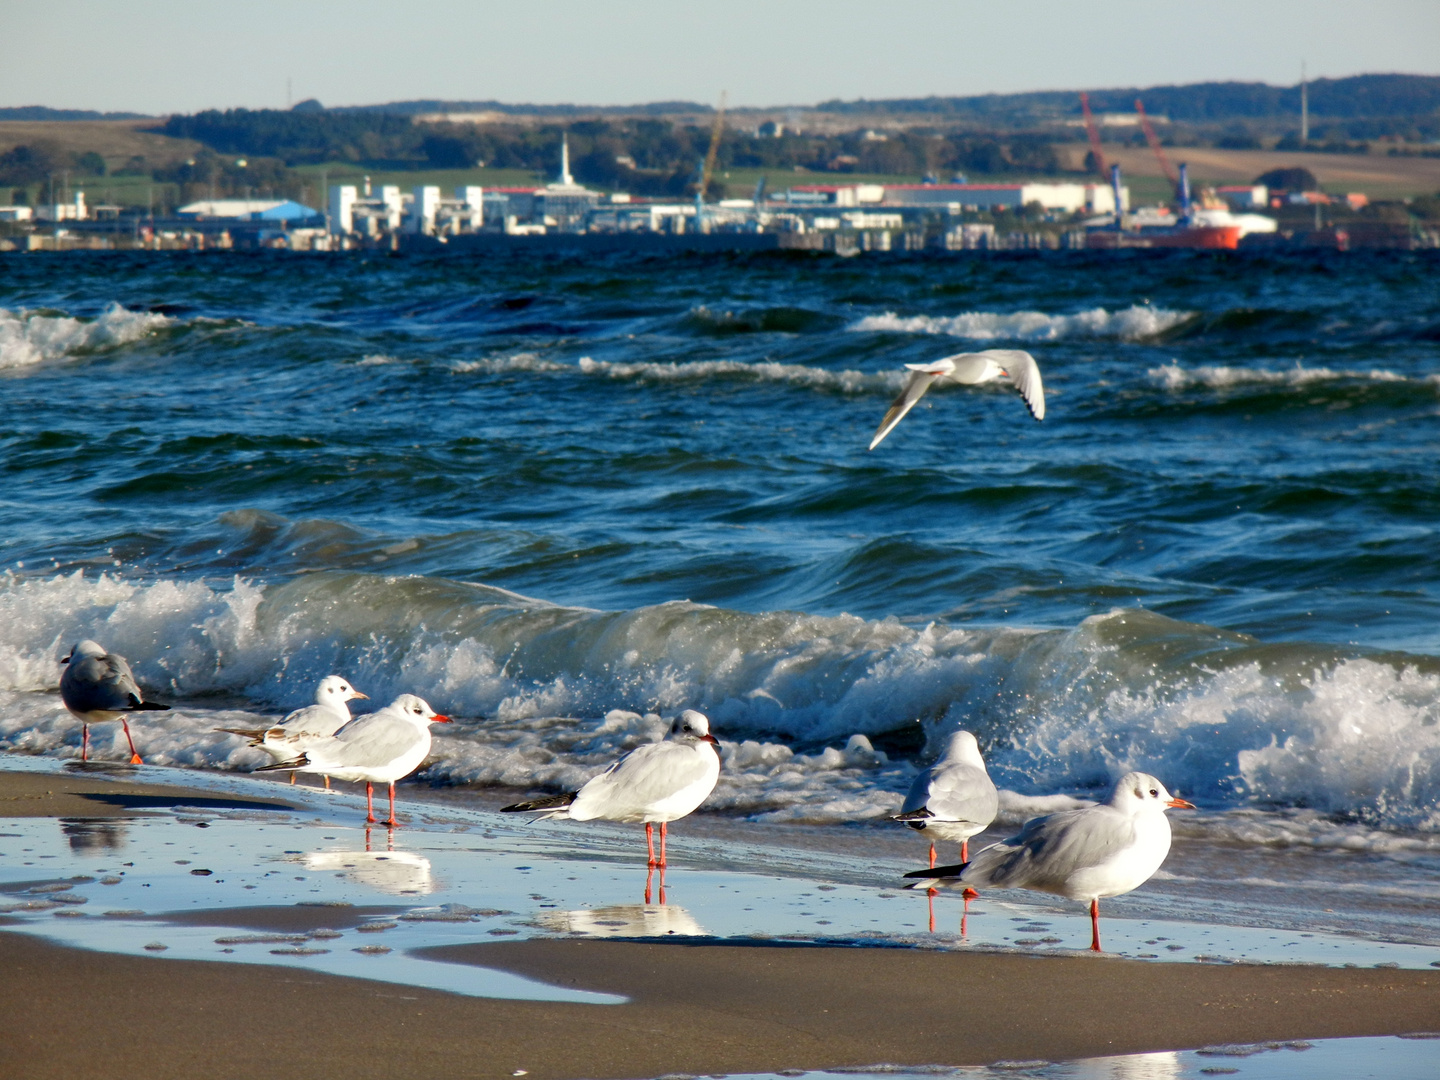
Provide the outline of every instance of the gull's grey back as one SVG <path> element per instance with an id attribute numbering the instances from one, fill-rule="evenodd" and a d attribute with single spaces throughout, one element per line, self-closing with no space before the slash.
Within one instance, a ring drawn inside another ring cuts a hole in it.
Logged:
<path id="1" fill-rule="evenodd" d="M 92 642 L 84 641 L 76 645 L 62 675 L 60 688 L 62 700 L 68 709 L 76 714 L 128 711 L 144 699 L 125 659 L 119 655 L 107 654 Z"/>

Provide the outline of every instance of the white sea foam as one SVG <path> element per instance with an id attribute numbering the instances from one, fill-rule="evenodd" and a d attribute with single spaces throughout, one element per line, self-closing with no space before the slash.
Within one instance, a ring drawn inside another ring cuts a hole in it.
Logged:
<path id="1" fill-rule="evenodd" d="M 0 369 L 26 366 L 86 351 L 125 344 L 138 340 L 155 330 L 170 325 L 173 320 L 162 314 L 132 311 L 113 303 L 93 320 L 31 312 L 0 309 Z"/>
<path id="2" fill-rule="evenodd" d="M 1203 366 L 1187 369 L 1175 363 L 1149 369 L 1147 375 L 1153 383 L 1167 390 L 1182 390 L 1195 388 L 1222 389 L 1243 386 L 1282 386 L 1299 387 L 1322 383 L 1347 381 L 1400 382 L 1410 381 L 1403 375 L 1383 369 L 1339 370 L 1321 367 L 1307 368 L 1297 362 L 1294 367 L 1277 369 L 1224 366 Z M 1424 382 L 1432 382 L 1434 377 L 1427 377 Z"/>
<path id="3" fill-rule="evenodd" d="M 671 382 L 708 380 L 718 378 L 743 378 L 761 382 L 774 382 L 848 393 L 896 392 L 903 378 L 899 372 L 867 373 L 850 370 L 832 371 L 805 365 L 768 362 L 745 362 L 722 360 L 670 363 L 597 361 L 587 357 L 579 360 L 579 368 L 583 373 L 615 379 Z"/>
<path id="4" fill-rule="evenodd" d="M 574 365 L 545 359 L 533 353 L 526 352 L 504 356 L 455 361 L 451 365 L 451 369 L 460 374 L 480 373 L 486 374 L 537 373 L 555 373 L 574 372 Z"/>
<path id="5" fill-rule="evenodd" d="M 903 380 L 900 372 L 868 373 L 850 370 L 833 371 L 808 365 L 720 360 L 665 363 L 604 361 L 582 356 L 575 365 L 551 360 L 532 353 L 520 353 L 508 356 L 456 361 L 450 367 L 458 373 L 510 374 L 515 373 L 572 374 L 623 381 L 662 383 L 700 382 L 717 379 L 743 379 L 758 382 L 780 383 L 850 394 L 897 392 Z"/>
<path id="6" fill-rule="evenodd" d="M 862 318 L 848 328 L 851 332 L 894 332 L 945 335 L 979 341 L 1046 341 L 1077 337 L 1108 338 L 1132 341 L 1154 338 L 1171 330 L 1192 318 L 1194 313 L 1133 304 L 1130 308 L 1112 312 L 1100 307 L 1067 315 L 1052 315 L 1037 311 L 999 312 L 967 312 L 952 316 L 901 316 L 891 312 Z"/>
<path id="7" fill-rule="evenodd" d="M 1440 830 L 1440 676 L 1357 657 L 1324 666 L 1275 670 L 1258 662 L 1241 663 L 1201 675 L 1194 671 L 1165 678 L 1080 680 L 1058 694 L 1044 696 L 1028 729 L 1017 731 L 1010 750 L 994 756 L 992 769 L 1024 776 L 1043 790 L 1090 783 L 1102 788 L 1109 779 L 1136 768 L 1157 774 L 1173 791 L 1229 803 L 1302 805 L 1391 827 Z M 1070 634 L 1102 669 L 1116 660 L 1104 644 L 1083 638 L 1110 616 L 1097 616 Z"/>
<path id="8" fill-rule="evenodd" d="M 1007 823 L 1076 803 L 1055 793 L 1099 796 L 1117 776 L 1136 767 L 1160 776 L 1172 790 L 1217 807 L 1306 807 L 1345 820 L 1338 832 L 1323 817 L 1238 819 L 1227 826 L 1242 843 L 1394 850 L 1394 828 L 1440 833 L 1440 674 L 1367 658 L 1269 661 L 1247 658 L 1248 640 L 1131 609 L 1089 619 L 1068 632 L 964 628 L 779 612 L 754 615 L 683 602 L 613 613 L 556 607 L 499 590 L 421 578 L 316 573 L 273 586 L 173 581 L 138 582 L 77 572 L 60 577 L 0 577 L 0 747 L 71 756 L 78 751 L 79 731 L 56 697 L 62 655 L 75 640 L 87 636 L 128 657 L 151 696 L 178 703 L 175 712 L 140 718 L 135 735 L 145 757 L 160 764 L 248 769 L 265 760 L 219 726 L 254 727 L 309 699 L 318 678 L 338 671 L 380 703 L 403 691 L 417 692 L 463 722 L 438 734 L 436 776 L 478 785 L 572 788 L 626 750 L 661 735 L 665 718 L 688 706 L 707 711 L 724 746 L 726 768 L 712 806 L 768 820 L 829 821 L 874 819 L 896 808 L 919 763 L 876 750 L 874 738 L 920 723 L 934 745 L 960 725 L 979 733 L 996 783 L 1015 792 L 1002 818 Z M 1202 667 L 1168 670 L 1129 647 L 1184 634 L 1230 646 Z M 223 723 L 204 699 L 215 692 L 247 701 Z M 96 737 L 116 741 L 120 734 L 102 725 Z"/>

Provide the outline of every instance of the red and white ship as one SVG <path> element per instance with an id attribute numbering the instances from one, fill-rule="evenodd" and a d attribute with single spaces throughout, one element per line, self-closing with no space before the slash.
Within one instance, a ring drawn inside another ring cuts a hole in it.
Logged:
<path id="1" fill-rule="evenodd" d="M 1251 232 L 1273 232 L 1276 228 L 1276 220 L 1259 214 L 1235 214 L 1222 206 L 1192 205 L 1186 165 L 1180 165 L 1180 212 L 1177 216 L 1164 207 L 1142 208 L 1128 215 L 1121 210 L 1119 165 L 1112 166 L 1111 173 L 1117 213 L 1091 220 L 1087 227 L 1086 247 L 1090 249 L 1146 248 L 1235 249 L 1244 235 Z"/>

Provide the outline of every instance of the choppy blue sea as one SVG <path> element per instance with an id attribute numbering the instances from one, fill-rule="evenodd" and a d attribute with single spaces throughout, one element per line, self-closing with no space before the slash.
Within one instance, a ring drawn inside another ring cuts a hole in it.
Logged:
<path id="1" fill-rule="evenodd" d="M 129 657 L 148 692 L 177 709 L 136 727 L 141 749 L 153 763 L 247 769 L 265 759 L 212 728 L 243 713 L 270 716 L 308 702 L 319 677 L 338 671 L 378 701 L 411 690 L 461 721 L 438 740 L 431 780 L 482 787 L 573 784 L 686 706 L 706 711 L 725 744 L 726 771 L 710 807 L 763 820 L 853 823 L 891 812 L 927 751 L 956 726 L 976 731 L 998 783 L 1023 794 L 1095 794 L 1133 766 L 1212 810 L 1244 811 L 1301 842 L 1432 851 L 1440 837 L 1440 261 L 1431 254 L 1269 256 L 1138 252 L 1033 256 L 334 257 L 230 254 L 8 256 L 0 271 L 0 747 L 74 757 L 80 728 L 58 704 L 59 657 L 86 635 Z M 1005 383 L 935 389 L 874 453 L 865 448 L 908 363 L 986 347 L 1027 348 L 1040 361 L 1050 402 L 1039 424 Z"/>

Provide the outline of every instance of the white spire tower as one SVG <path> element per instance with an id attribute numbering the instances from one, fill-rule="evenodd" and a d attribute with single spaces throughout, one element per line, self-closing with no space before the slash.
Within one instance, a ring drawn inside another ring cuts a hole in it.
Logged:
<path id="1" fill-rule="evenodd" d="M 568 152 L 568 133 L 562 133 L 562 154 L 560 184 L 566 187 L 574 187 L 574 182 L 570 172 Z"/>
<path id="2" fill-rule="evenodd" d="M 1301 130 L 1300 139 L 1303 147 L 1309 140 L 1308 105 L 1308 92 L 1305 61 L 1302 61 L 1301 93 L 1300 97 L 1301 107 Z"/>

